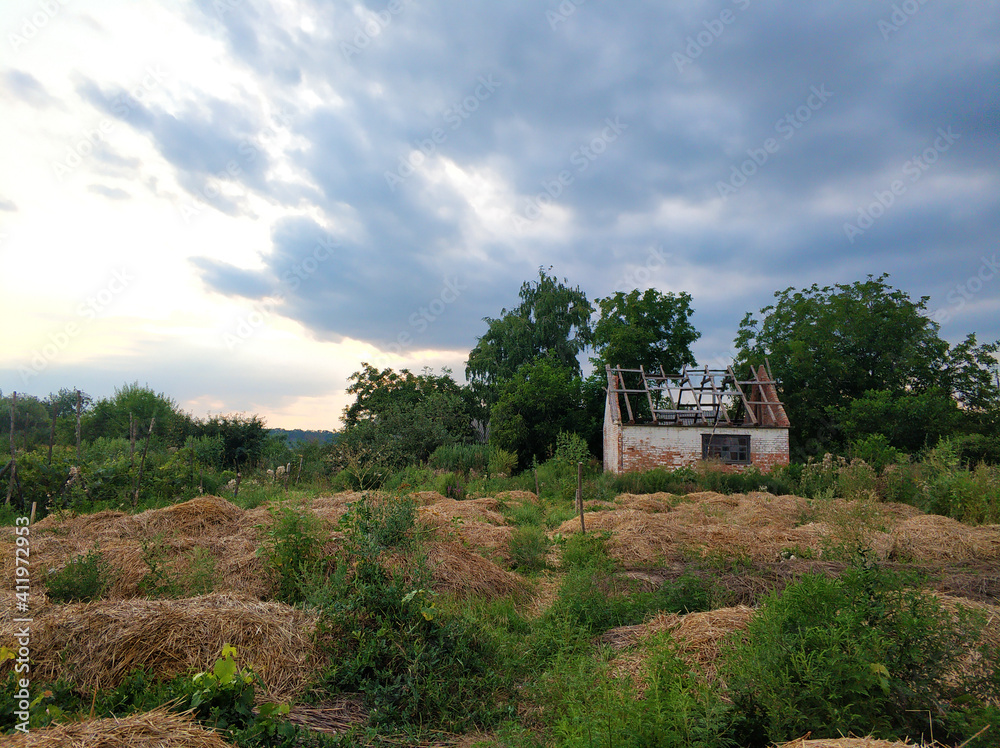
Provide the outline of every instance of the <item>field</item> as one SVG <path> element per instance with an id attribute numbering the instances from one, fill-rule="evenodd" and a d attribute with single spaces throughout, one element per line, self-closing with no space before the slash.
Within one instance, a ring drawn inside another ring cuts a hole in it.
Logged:
<path id="1" fill-rule="evenodd" d="M 569 499 L 540 499 L 528 490 L 459 499 L 403 488 L 398 491 L 300 495 L 243 505 L 212 495 L 138 513 L 51 514 L 30 527 L 31 733 L 0 737 L 1 745 L 256 745 L 749 746 L 779 744 L 805 748 L 923 745 L 1000 745 L 1000 525 L 969 525 L 898 503 L 751 493 L 621 494 L 608 501 L 585 501 L 585 533 Z M 17 653 L 15 529 L 0 528 L 1 589 L 0 644 Z M 15 699 L 5 696 L 4 731 L 11 732 Z M 12 695 L 14 657 L 0 664 Z"/>

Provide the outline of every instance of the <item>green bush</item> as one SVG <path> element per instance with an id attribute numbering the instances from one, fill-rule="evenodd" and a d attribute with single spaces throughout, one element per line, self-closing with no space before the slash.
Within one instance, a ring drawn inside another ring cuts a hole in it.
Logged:
<path id="1" fill-rule="evenodd" d="M 303 601 L 308 594 L 308 582 L 312 582 L 317 574 L 323 574 L 328 563 L 323 554 L 323 545 L 326 535 L 321 520 L 306 506 L 295 507 L 284 504 L 279 504 L 269 509 L 272 519 L 270 526 L 263 528 L 263 540 L 258 553 L 273 581 L 276 599 L 292 604 Z"/>
<path id="2" fill-rule="evenodd" d="M 543 529 L 536 525 L 524 525 L 516 528 L 510 539 L 511 564 L 514 569 L 523 572 L 538 571 L 546 567 L 546 556 L 550 543 Z"/>
<path id="3" fill-rule="evenodd" d="M 428 459 L 428 466 L 436 470 L 442 470 L 450 472 L 459 472 L 467 475 L 471 472 L 484 473 L 489 466 L 490 452 L 489 446 L 484 444 L 444 444 L 435 449 Z"/>
<path id="4" fill-rule="evenodd" d="M 942 711 L 950 702 L 952 712 L 968 715 L 966 730 L 976 725 L 976 714 L 956 705 L 961 701 L 981 704 L 998 695 L 995 654 L 977 661 L 984 672 L 973 674 L 958 664 L 984 623 L 963 612 L 954 617 L 931 596 L 912 589 L 896 574 L 862 563 L 845 571 L 839 580 L 811 574 L 770 596 L 752 619 L 745 635 L 735 640 L 724 659 L 724 675 L 734 699 L 748 713 L 763 714 L 768 740 L 781 743 L 812 731 L 815 738 L 834 738 L 845 734 L 872 735 L 886 739 L 919 738 L 931 727 L 938 740 L 963 740 L 973 733 L 951 734 L 956 718 L 949 724 L 942 720 Z"/>
<path id="5" fill-rule="evenodd" d="M 924 511 L 951 517 L 958 520 L 971 523 L 1000 523 L 1000 469 L 980 463 L 972 472 L 961 464 L 956 444 L 950 440 L 943 439 L 929 452 L 921 466 L 922 479 L 920 487 L 919 505 Z"/>
<path id="6" fill-rule="evenodd" d="M 84 554 L 73 557 L 64 567 L 46 575 L 45 584 L 48 597 L 55 602 L 88 602 L 99 599 L 114 582 L 112 567 L 108 564 L 100 550 L 96 544 L 91 550 Z"/>
<path id="7" fill-rule="evenodd" d="M 528 687 L 528 696 L 537 706 L 544 721 L 537 744 L 527 736 L 509 732 L 505 737 L 516 745 L 549 745 L 561 748 L 727 748 L 733 744 L 727 741 L 728 724 L 724 706 L 709 686 L 699 683 L 691 676 L 688 666 L 676 653 L 671 641 L 665 637 L 651 644 L 645 677 L 648 686 L 641 698 L 628 678 L 612 678 L 607 663 L 596 660 L 586 652 L 571 652 L 554 660 L 551 666 Z"/>
<path id="8" fill-rule="evenodd" d="M 460 500 L 465 499 L 465 486 L 460 475 L 454 472 L 450 472 L 439 476 L 436 482 L 436 490 L 441 494 L 449 498 Z"/>
<path id="9" fill-rule="evenodd" d="M 490 448 L 488 463 L 488 471 L 490 475 L 498 477 L 511 476 L 516 468 L 518 463 L 518 455 L 513 451 L 509 451 L 495 446 Z"/>
<path id="10" fill-rule="evenodd" d="M 438 608 L 435 594 L 428 590 L 430 574 L 415 535 L 415 509 L 412 502 L 395 497 L 366 497 L 351 506 L 340 522 L 345 534 L 344 546 L 334 561 L 335 571 L 325 581 L 326 591 L 314 591 L 313 600 L 322 603 L 331 664 L 323 679 L 334 691 L 351 690 L 363 692 L 373 724 L 388 726 L 418 725 L 453 730 L 494 723 L 505 711 L 501 676 L 496 667 L 496 650 L 491 640 L 466 617 Z M 397 558 L 390 570 L 384 562 L 387 552 Z M 397 553 L 409 550 L 409 556 L 400 565 Z"/>

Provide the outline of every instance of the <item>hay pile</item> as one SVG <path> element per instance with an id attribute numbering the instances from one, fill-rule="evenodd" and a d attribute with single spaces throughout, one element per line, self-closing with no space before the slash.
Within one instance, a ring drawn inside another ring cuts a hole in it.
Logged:
<path id="1" fill-rule="evenodd" d="M 289 700 L 301 691 L 317 663 L 318 654 L 312 638 L 316 615 L 279 603 L 240 599 L 222 594 L 177 600 L 153 600 L 101 601 L 83 604 L 51 605 L 35 610 L 32 631 L 33 676 L 45 682 L 63 677 L 85 690 L 114 687 L 132 670 L 145 667 L 163 678 L 210 669 L 227 643 L 238 650 L 238 663 L 252 667 L 263 683 L 264 697 L 274 700 Z M 0 644 L 13 645 L 14 625 L 0 621 Z"/>
<path id="2" fill-rule="evenodd" d="M 486 552 L 506 562 L 510 562 L 510 542 L 514 529 L 508 525 L 499 511 L 499 501 L 494 498 L 484 498 L 459 501 L 442 498 L 435 503 L 418 507 L 418 521 L 421 526 L 435 530 L 439 538 L 453 538 L 481 552 Z"/>
<path id="3" fill-rule="evenodd" d="M 865 738 L 847 738 L 810 740 L 802 738 L 783 744 L 778 748 L 920 748 L 916 745 L 908 742 L 890 741 L 867 737 Z"/>
<path id="4" fill-rule="evenodd" d="M 431 545 L 428 554 L 435 589 L 449 591 L 463 597 L 475 596 L 490 599 L 495 599 L 523 591 L 527 588 L 524 580 L 519 576 L 503 569 L 457 542 L 441 542 Z"/>
<path id="5" fill-rule="evenodd" d="M 19 734 L 2 738 L 2 743 L 13 748 L 231 748 L 231 744 L 221 739 L 218 734 L 197 724 L 189 714 L 178 714 L 162 708 L 153 711 L 121 718 L 85 721 L 32 730 L 27 734 Z"/>
<path id="6" fill-rule="evenodd" d="M 895 540 L 894 557 L 916 561 L 961 562 L 975 560 L 1000 560 L 1000 525 L 969 526 L 944 516 L 919 514 L 900 522 L 893 530 Z"/>
<path id="7" fill-rule="evenodd" d="M 903 559 L 914 562 L 956 562 L 1000 559 L 1000 525 L 970 527 L 946 518 L 923 514 L 917 509 L 904 505 L 838 500 L 820 502 L 794 496 L 776 496 L 762 492 L 728 495 L 700 491 L 678 499 L 666 493 L 642 497 L 624 493 L 615 499 L 615 508 L 587 513 L 587 529 L 612 532 L 609 550 L 615 559 L 627 565 L 649 565 L 690 560 L 694 556 L 740 557 L 759 563 L 778 562 L 800 548 L 819 558 L 828 548 L 855 547 L 860 543 L 873 549 L 880 560 Z M 565 521 L 556 531 L 565 534 L 579 531 L 578 519 Z"/>
<path id="8" fill-rule="evenodd" d="M 755 612 L 745 605 L 683 615 L 661 613 L 643 624 L 612 629 L 604 633 L 598 640 L 617 650 L 624 650 L 639 644 L 655 634 L 669 632 L 677 645 L 679 652 L 691 666 L 698 669 L 707 679 L 714 679 L 716 672 L 715 664 L 720 654 L 721 645 L 724 639 L 734 632 L 744 630 Z M 635 649 L 616 658 L 613 664 L 613 673 L 618 676 L 629 676 L 642 691 L 645 665 L 647 654 L 641 649 Z"/>

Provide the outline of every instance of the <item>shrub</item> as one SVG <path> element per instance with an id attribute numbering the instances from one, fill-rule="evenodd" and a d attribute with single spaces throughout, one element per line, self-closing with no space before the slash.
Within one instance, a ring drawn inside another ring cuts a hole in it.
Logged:
<path id="1" fill-rule="evenodd" d="M 106 590 L 114 583 L 112 567 L 108 564 L 100 550 L 96 544 L 88 553 L 73 557 L 65 567 L 46 575 L 45 583 L 48 596 L 52 600 L 58 602 L 89 602 L 101 598 Z"/>
<path id="2" fill-rule="evenodd" d="M 473 471 L 484 474 L 489 464 L 490 454 L 489 446 L 484 444 L 446 444 L 438 447 L 430 456 L 428 460 L 428 466 L 436 470 L 444 470 L 450 472 L 459 472 L 467 475 Z"/>
<path id="3" fill-rule="evenodd" d="M 512 568 L 522 572 L 530 572 L 542 570 L 546 565 L 546 556 L 550 543 L 543 529 L 536 525 L 524 525 L 517 528 L 512 535 L 510 541 L 510 549 Z"/>
<path id="4" fill-rule="evenodd" d="M 269 509 L 273 523 L 264 529 L 262 545 L 258 551 L 275 584 L 275 597 L 279 600 L 292 604 L 303 601 L 308 594 L 307 583 L 314 580 L 316 574 L 325 571 L 326 561 L 323 555 L 324 530 L 320 519 L 308 508 L 280 504 Z"/>
<path id="5" fill-rule="evenodd" d="M 494 446 L 489 450 L 488 470 L 489 474 L 496 477 L 511 476 L 518 463 L 518 456 L 515 451 L 510 451 Z"/>
<path id="6" fill-rule="evenodd" d="M 764 714 L 768 740 L 781 743 L 811 731 L 816 738 L 832 738 L 851 733 L 893 739 L 922 736 L 932 714 L 934 736 L 962 739 L 962 735 L 948 735 L 948 726 L 941 721 L 941 706 L 957 696 L 985 701 L 997 693 L 996 659 L 979 660 L 994 670 L 992 687 L 988 678 L 972 677 L 959 665 L 968 641 L 975 641 L 982 623 L 963 613 L 956 620 L 931 596 L 908 588 L 900 576 L 861 562 L 836 579 L 810 574 L 768 598 L 751 621 L 745 636 L 734 641 L 724 661 L 724 675 L 735 700 L 748 712 Z"/>

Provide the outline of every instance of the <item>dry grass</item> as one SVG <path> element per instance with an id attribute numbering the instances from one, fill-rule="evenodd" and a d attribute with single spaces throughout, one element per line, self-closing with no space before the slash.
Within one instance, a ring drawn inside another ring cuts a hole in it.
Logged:
<path id="1" fill-rule="evenodd" d="M 944 516 L 920 514 L 904 520 L 895 527 L 893 533 L 895 540 L 894 557 L 916 561 L 934 561 L 961 562 L 973 560 L 1000 560 L 1000 525 L 969 526 Z"/>
<path id="2" fill-rule="evenodd" d="M 679 653 L 692 667 L 696 668 L 708 679 L 715 679 L 717 661 L 723 640 L 732 633 L 746 628 L 754 612 L 752 608 L 743 606 L 682 615 L 661 613 L 642 624 L 612 629 L 599 636 L 599 641 L 608 644 L 614 649 L 623 650 L 643 644 L 645 640 L 658 633 L 669 632 L 677 646 Z M 645 668 L 648 653 L 640 646 L 617 657 L 612 664 L 612 672 L 619 677 L 626 676 L 631 678 L 641 693 L 644 689 Z"/>
<path id="3" fill-rule="evenodd" d="M 319 657 L 311 637 L 316 621 L 315 615 L 279 603 L 240 599 L 221 594 L 178 600 L 153 600 L 101 601 L 83 604 L 50 605 L 34 610 L 32 629 L 33 676 L 45 682 L 64 677 L 85 691 L 117 686 L 130 671 L 146 667 L 162 679 L 211 668 L 226 643 L 236 647 L 240 664 L 252 667 L 263 683 L 264 698 L 286 701 L 302 691 Z M 15 628 L 8 620 L 0 623 L 0 643 L 12 645 Z"/>
<path id="4" fill-rule="evenodd" d="M 489 599 L 495 599 L 526 591 L 525 581 L 519 576 L 503 569 L 457 542 L 444 542 L 431 545 L 428 554 L 435 589 L 449 591 L 462 597 L 474 596 Z"/>
<path id="5" fill-rule="evenodd" d="M 103 719 L 71 723 L 39 729 L 34 729 L 26 735 L 22 734 L 0 738 L 0 744 L 15 748 L 229 748 L 231 744 L 221 739 L 218 734 L 197 724 L 190 714 L 178 714 L 162 708 L 153 711 L 121 718 Z"/>
<path id="6" fill-rule="evenodd" d="M 907 742 L 889 741 L 867 737 L 859 738 L 818 739 L 818 740 L 799 739 L 783 744 L 778 748 L 920 748 L 915 744 Z"/>
<path id="7" fill-rule="evenodd" d="M 795 496 L 775 496 L 765 493 L 725 495 L 701 491 L 679 498 L 666 494 L 639 496 L 624 493 L 616 498 L 614 508 L 587 513 L 587 528 L 612 532 L 609 551 L 616 560 L 627 565 L 656 565 L 708 556 L 738 558 L 759 563 L 777 562 L 790 553 L 805 552 L 818 559 L 837 549 L 853 550 L 859 546 L 873 549 L 880 560 L 903 558 L 915 562 L 1000 560 L 1000 525 L 971 527 L 943 517 L 924 515 L 910 506 L 870 502 L 837 500 L 818 502 Z M 564 535 L 578 531 L 578 521 L 569 519 L 556 530 Z"/>

